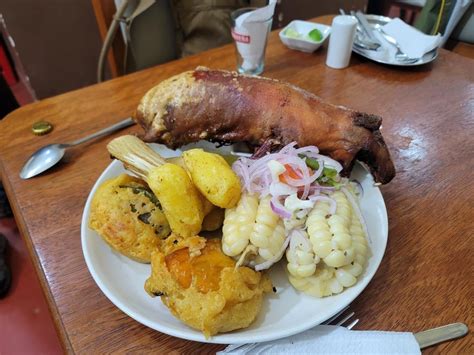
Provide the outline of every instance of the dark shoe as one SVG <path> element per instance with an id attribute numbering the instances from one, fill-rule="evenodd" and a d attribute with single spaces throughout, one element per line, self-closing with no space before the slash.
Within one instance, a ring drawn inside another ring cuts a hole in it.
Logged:
<path id="1" fill-rule="evenodd" d="M 7 263 L 6 257 L 6 253 L 8 244 L 7 238 L 2 234 L 0 234 L 0 298 L 3 298 L 8 292 L 10 288 L 11 284 L 11 271 Z"/>

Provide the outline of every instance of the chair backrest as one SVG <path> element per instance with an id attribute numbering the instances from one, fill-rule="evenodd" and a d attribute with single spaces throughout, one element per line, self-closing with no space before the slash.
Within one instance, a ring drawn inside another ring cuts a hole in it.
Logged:
<path id="1" fill-rule="evenodd" d="M 130 23 L 120 23 L 120 29 L 115 36 L 107 57 L 111 76 L 115 77 L 169 61 L 178 58 L 178 51 L 176 37 L 176 27 L 172 10 L 170 0 L 149 0 L 145 2 L 141 0 L 128 0 L 128 5 L 124 15 Z M 94 10 L 101 37 L 104 42 L 118 7 L 122 4 L 124 0 L 91 0 Z M 134 15 L 134 11 L 138 8 L 138 4 L 146 4 L 151 4 L 144 6 L 146 10 Z"/>
<path id="2" fill-rule="evenodd" d="M 117 10 L 113 0 L 91 0 L 95 15 L 100 35 L 104 42 L 108 29 L 112 22 L 113 16 Z M 112 44 L 112 50 L 108 52 L 107 60 L 110 72 L 112 78 L 123 75 L 123 57 L 125 48 L 124 41 L 122 36 L 116 36 Z"/>

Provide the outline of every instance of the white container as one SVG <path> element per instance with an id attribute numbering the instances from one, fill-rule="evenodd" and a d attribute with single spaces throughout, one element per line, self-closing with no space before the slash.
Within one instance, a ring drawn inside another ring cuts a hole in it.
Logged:
<path id="1" fill-rule="evenodd" d="M 309 53 L 313 52 L 319 48 L 326 40 L 329 36 L 331 31 L 331 27 L 322 24 L 311 22 L 298 20 L 294 20 L 287 25 L 284 29 L 279 32 L 279 36 L 281 40 L 288 48 L 305 52 Z M 321 32 L 322 36 L 322 41 L 316 42 L 306 37 L 300 38 L 293 38 L 286 36 L 286 32 L 290 27 L 297 32 L 305 36 L 313 29 L 317 29 Z"/>
<path id="2" fill-rule="evenodd" d="M 357 25 L 357 21 L 354 17 L 346 15 L 341 15 L 335 17 L 332 23 L 332 31 L 330 41 L 329 40 L 328 52 L 326 60 L 326 65 L 332 68 L 339 69 L 347 67 L 349 63 Z"/>

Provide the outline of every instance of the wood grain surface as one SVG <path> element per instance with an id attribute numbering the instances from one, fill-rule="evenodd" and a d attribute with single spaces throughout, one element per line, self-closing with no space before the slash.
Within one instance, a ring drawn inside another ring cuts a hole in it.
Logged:
<path id="1" fill-rule="evenodd" d="M 472 182 L 474 165 L 474 61 L 443 50 L 435 62 L 421 67 L 405 68 L 383 66 L 353 55 L 348 69 L 336 70 L 325 67 L 326 48 L 322 48 L 312 55 L 286 49 L 279 40 L 277 33 L 272 33 L 267 47 L 265 76 L 285 80 L 317 94 L 332 103 L 383 116 L 383 133 L 397 167 L 397 177 L 382 189 L 389 216 L 389 239 L 385 257 L 373 280 L 352 305 L 360 321 L 356 328 L 407 331 L 415 332 L 453 322 L 466 322 L 471 332 L 467 337 L 427 349 L 424 353 L 474 353 L 473 336 L 473 248 L 474 186 Z M 44 175 L 25 181 L 19 178 L 19 170 L 31 153 L 47 143 L 71 141 L 114 123 L 132 114 L 139 100 L 148 89 L 171 75 L 203 65 L 215 68 L 235 69 L 234 47 L 229 45 L 97 85 L 48 99 L 20 108 L 0 122 L 0 170 L 15 216 L 35 264 L 66 352 L 84 353 L 137 353 L 149 352 L 164 353 L 215 352 L 224 346 L 204 344 L 174 338 L 149 329 L 122 313 L 101 292 L 89 274 L 82 253 L 80 239 L 80 221 L 86 199 L 95 181 L 111 161 L 105 147 L 111 136 L 72 150 L 64 163 Z M 31 123 L 46 119 L 56 126 L 50 135 L 35 137 L 30 132 Z M 140 131 L 137 126 L 114 135 Z"/>

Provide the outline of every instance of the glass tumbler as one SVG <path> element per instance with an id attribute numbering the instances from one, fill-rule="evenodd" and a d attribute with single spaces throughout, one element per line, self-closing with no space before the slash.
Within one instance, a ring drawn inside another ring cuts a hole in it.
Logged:
<path id="1" fill-rule="evenodd" d="M 232 24 L 231 33 L 234 40 L 237 62 L 237 70 L 239 73 L 251 75 L 258 75 L 262 73 L 264 69 L 264 64 L 265 52 L 268 36 L 271 29 L 273 16 L 267 19 L 261 20 L 244 21 L 240 27 L 236 22 L 236 19 L 240 16 L 251 11 L 256 10 L 256 8 L 243 8 L 233 11 L 231 14 Z"/>

